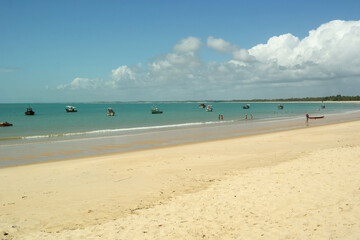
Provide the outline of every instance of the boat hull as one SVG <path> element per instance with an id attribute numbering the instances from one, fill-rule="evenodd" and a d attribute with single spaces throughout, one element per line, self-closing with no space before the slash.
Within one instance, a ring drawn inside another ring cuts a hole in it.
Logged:
<path id="1" fill-rule="evenodd" d="M 308 119 L 321 119 L 325 117 L 323 116 L 318 116 L 314 117 L 308 117 Z"/>
<path id="2" fill-rule="evenodd" d="M 6 122 L 2 122 L 4 123 L 0 123 L 0 126 L 3 127 L 13 126 L 13 124 Z"/>
<path id="3" fill-rule="evenodd" d="M 162 114 L 164 112 L 160 111 L 153 111 L 152 109 L 151 113 L 154 114 Z"/>
<path id="4" fill-rule="evenodd" d="M 36 113 L 32 111 L 29 112 L 25 112 L 25 115 L 34 115 Z"/>

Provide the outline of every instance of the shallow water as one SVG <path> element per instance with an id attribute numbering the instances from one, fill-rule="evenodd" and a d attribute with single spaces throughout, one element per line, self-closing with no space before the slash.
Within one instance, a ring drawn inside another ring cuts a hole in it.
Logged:
<path id="1" fill-rule="evenodd" d="M 79 111 L 75 113 L 65 113 L 65 104 L 32 104 L 35 116 L 25 116 L 24 112 L 27 106 L 23 104 L 0 104 L 0 121 L 7 121 L 13 123 L 13 127 L 0 128 L 0 167 L 46 161 L 57 160 L 94 155 L 119 152 L 185 143 L 224 138 L 273 131 L 354 120 L 360 119 L 360 105 L 351 103 L 327 103 L 325 109 L 320 109 L 321 103 L 284 103 L 284 110 L 279 110 L 276 103 L 250 103 L 250 109 L 245 110 L 241 107 L 246 103 L 210 103 L 214 109 L 212 113 L 199 108 L 197 103 L 161 103 L 155 104 L 165 113 L 153 115 L 149 112 L 154 103 L 123 103 L 119 104 L 76 104 Z M 324 115 L 325 119 L 311 120 L 307 123 L 305 119 L 306 112 L 312 116 L 319 115 Z M 115 117 L 109 117 L 104 113 L 110 105 L 116 113 Z M 225 117 L 223 121 L 218 120 L 219 113 Z M 244 119 L 246 114 L 248 119 Z"/>

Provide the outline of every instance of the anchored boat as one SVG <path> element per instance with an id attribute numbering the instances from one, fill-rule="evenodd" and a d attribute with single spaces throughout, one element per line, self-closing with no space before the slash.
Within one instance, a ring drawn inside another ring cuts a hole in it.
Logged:
<path id="1" fill-rule="evenodd" d="M 107 110 L 107 111 L 106 115 L 109 116 L 114 116 L 115 114 L 115 113 L 111 107 L 110 106 Z"/>
<path id="2" fill-rule="evenodd" d="M 76 108 L 72 106 L 66 106 L 66 112 L 77 112 Z"/>
<path id="3" fill-rule="evenodd" d="M 212 112 L 213 110 L 212 105 L 208 105 L 206 108 L 207 113 L 208 112 Z"/>
<path id="4" fill-rule="evenodd" d="M 27 108 L 27 112 L 26 110 L 25 115 L 34 115 L 35 113 L 30 106 Z"/>
<path id="5" fill-rule="evenodd" d="M 251 105 L 247 104 L 243 106 L 243 109 L 249 109 L 251 107 L 249 106 Z"/>
<path id="6" fill-rule="evenodd" d="M 162 111 L 156 107 L 155 107 L 151 109 L 151 113 L 154 114 L 161 114 L 164 112 Z"/>

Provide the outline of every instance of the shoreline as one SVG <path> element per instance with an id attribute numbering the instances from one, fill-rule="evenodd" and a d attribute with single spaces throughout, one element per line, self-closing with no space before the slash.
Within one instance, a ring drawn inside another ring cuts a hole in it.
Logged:
<path id="1" fill-rule="evenodd" d="M 7 168 L 14 168 L 18 167 L 35 165 L 62 162 L 77 160 L 93 159 L 105 157 L 111 157 L 116 155 L 120 155 L 130 153 L 145 152 L 151 150 L 156 150 L 169 149 L 167 148 L 186 146 L 196 144 L 208 143 L 220 141 L 225 140 L 234 140 L 240 138 L 244 138 L 254 136 L 258 136 L 270 134 L 274 133 L 278 133 L 301 129 L 314 128 L 324 126 L 328 126 L 346 123 L 360 122 L 357 118 L 356 120 L 346 120 L 342 122 L 334 122 L 321 124 L 317 125 L 297 126 L 290 126 L 284 129 L 272 129 L 259 132 L 244 134 L 244 135 L 224 137 L 220 138 L 212 139 L 201 140 L 192 142 L 178 143 L 161 146 L 155 146 L 147 148 L 143 148 L 116 152 L 110 153 L 102 153 L 85 156 L 76 157 L 59 159 L 57 160 L 53 160 L 34 162 L 16 165 L 4 166 L 0 166 L 0 170 Z"/>
<path id="2" fill-rule="evenodd" d="M 315 125 L 324 125 L 342 122 L 353 121 L 360 119 L 360 112 L 356 111 L 347 113 L 346 116 L 335 114 L 328 114 L 325 119 L 306 122 L 299 117 L 278 119 L 252 120 L 227 121 L 201 126 L 194 126 L 167 128 L 161 129 L 154 131 L 138 132 L 126 132 L 122 134 L 113 134 L 101 136 L 92 136 L 77 138 L 53 139 L 37 140 L 17 145 L 17 143 L 0 146 L 3 155 L 0 161 L 0 169 L 6 167 L 16 166 L 53 161 L 69 160 L 78 158 L 137 151 L 144 149 L 149 149 L 161 147 L 174 146 L 181 144 L 193 143 L 221 139 L 273 132 L 291 129 L 303 128 Z"/>
<path id="3" fill-rule="evenodd" d="M 359 218 L 360 207 L 359 174 L 360 166 L 356 156 L 360 156 L 360 120 L 350 122 L 340 123 L 239 137 L 186 144 L 144 150 L 61 161 L 4 168 L 0 168 L 0 229 L 9 234 L 3 239 L 71 239 L 103 237 L 110 239 L 182 239 L 190 234 L 188 239 L 198 239 L 205 235 L 204 239 L 217 239 L 221 236 L 228 236 L 233 239 L 246 235 L 275 233 L 267 239 L 275 239 L 287 232 L 293 235 L 288 239 L 328 239 L 330 235 L 336 236 L 343 232 L 355 236 L 360 233 Z M 299 221 L 315 226 L 317 231 L 306 237 L 303 228 L 294 229 L 283 218 L 284 214 L 294 221 Z M 284 209 L 280 211 L 266 212 L 278 204 Z M 322 206 L 321 214 L 310 211 L 315 206 Z M 246 221 L 257 221 L 257 225 L 249 225 Z M 254 213 L 258 216 L 254 218 L 250 212 Z M 284 230 L 283 226 L 287 226 L 289 230 Z M 224 231 L 220 226 L 227 226 Z M 318 199 L 319 191 L 322 197 Z M 339 211 L 345 208 L 349 210 Z"/>

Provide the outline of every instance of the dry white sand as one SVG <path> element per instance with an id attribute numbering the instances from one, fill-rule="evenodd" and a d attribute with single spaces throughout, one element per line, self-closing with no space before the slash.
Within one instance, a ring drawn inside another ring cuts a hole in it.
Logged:
<path id="1" fill-rule="evenodd" d="M 0 169 L 0 239 L 360 239 L 360 121 L 345 123 L 222 140 L 104 156 Z"/>

